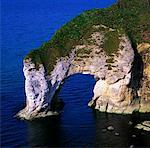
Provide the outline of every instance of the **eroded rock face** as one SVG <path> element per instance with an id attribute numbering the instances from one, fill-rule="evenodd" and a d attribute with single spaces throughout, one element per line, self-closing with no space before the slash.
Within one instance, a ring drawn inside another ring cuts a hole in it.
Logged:
<path id="1" fill-rule="evenodd" d="M 139 95 L 141 99 L 140 104 L 140 112 L 150 112 L 150 44 L 148 43 L 144 44 L 144 43 L 138 46 L 140 47 L 138 49 L 142 59 L 143 63 L 143 76 L 141 81 L 141 85 L 139 89 L 138 94 Z"/>
<path id="2" fill-rule="evenodd" d="M 112 55 L 108 55 L 103 48 L 104 38 L 105 40 L 105 35 L 101 32 L 96 32 L 91 35 L 91 39 L 95 41 L 94 44 L 87 44 L 83 46 L 77 46 L 77 52 L 78 54 L 74 59 L 72 63 L 74 64 L 70 67 L 69 73 L 75 73 L 79 72 L 82 73 L 91 74 L 95 76 L 98 80 L 95 85 L 94 90 L 94 96 L 90 102 L 89 101 L 89 106 L 93 106 L 94 108 L 99 110 L 102 111 L 120 113 L 126 112 L 127 113 L 132 113 L 135 109 L 136 108 L 128 109 L 127 111 L 127 106 L 130 106 L 134 96 L 132 93 L 132 88 L 128 87 L 131 79 L 131 71 L 132 65 L 134 58 L 134 52 L 131 46 L 131 44 L 128 38 L 128 37 L 123 34 L 119 37 L 120 42 L 119 43 L 118 49 L 115 54 L 114 52 Z M 83 49 L 87 51 L 84 53 L 80 52 L 78 52 L 83 50 Z M 110 33 L 111 32 L 115 31 L 113 29 L 109 29 Z"/>
<path id="3" fill-rule="evenodd" d="M 70 65 L 75 55 L 75 50 L 73 50 L 70 55 L 70 56 L 66 58 L 62 58 L 58 60 L 53 71 L 52 71 L 50 76 L 46 75 L 46 73 L 43 65 L 41 63 L 38 67 L 38 70 L 36 67 L 34 63 L 29 59 L 24 61 L 24 66 L 23 70 L 25 78 L 25 85 L 26 101 L 26 105 L 25 109 L 21 110 L 18 114 L 19 117 L 27 119 L 31 119 L 39 117 L 44 117 L 50 115 L 56 115 L 57 113 L 58 112 L 49 111 L 51 102 L 53 97 L 54 96 L 56 91 L 59 87 L 62 81 L 67 77 L 67 73 Z"/>
<path id="4" fill-rule="evenodd" d="M 49 84 L 45 74 L 45 71 L 43 65 L 39 65 L 38 70 L 36 68 L 34 63 L 32 63 L 31 59 L 27 59 L 29 60 L 24 61 L 24 66 L 23 70 L 25 78 L 25 83 L 26 101 L 26 108 L 19 112 L 18 115 L 24 118 L 30 119 L 31 116 L 36 116 L 36 114 L 42 110 L 46 109 L 49 105 L 51 97 Z"/>
<path id="5" fill-rule="evenodd" d="M 48 115 L 57 114 L 51 111 L 51 101 L 56 91 L 62 83 L 64 79 L 73 74 L 78 73 L 89 74 L 94 75 L 97 80 L 94 89 L 94 95 L 92 99 L 89 103 L 89 105 L 101 111 L 120 113 L 131 113 L 135 110 L 139 110 L 140 104 L 138 103 L 133 103 L 134 97 L 133 88 L 129 85 L 131 80 L 132 66 L 134 59 L 134 52 L 131 46 L 131 44 L 128 38 L 125 34 L 121 33 L 117 30 L 112 29 L 102 25 L 102 26 L 92 26 L 98 30 L 93 32 L 87 40 L 81 45 L 77 45 L 67 57 L 63 57 L 57 60 L 56 64 L 53 71 L 47 76 L 42 63 L 37 70 L 35 66 L 31 61 L 31 58 L 24 62 L 24 74 L 26 79 L 25 82 L 25 88 L 27 100 L 25 109 L 19 112 L 19 116 L 26 119 L 32 119 L 38 117 L 43 117 Z M 110 51 L 105 49 L 106 34 L 110 33 L 113 37 L 113 31 L 117 32 L 119 42 L 117 46 L 113 47 L 118 49 L 110 53 Z M 102 27 L 108 30 L 106 31 L 100 31 L 99 28 Z"/>

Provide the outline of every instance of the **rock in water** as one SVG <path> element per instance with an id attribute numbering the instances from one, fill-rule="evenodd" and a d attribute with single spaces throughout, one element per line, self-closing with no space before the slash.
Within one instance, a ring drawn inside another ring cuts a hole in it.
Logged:
<path id="1" fill-rule="evenodd" d="M 114 129 L 114 127 L 113 126 L 108 126 L 107 128 L 109 131 L 113 131 Z"/>
<path id="2" fill-rule="evenodd" d="M 136 125 L 135 128 L 140 129 L 142 129 L 146 131 L 150 131 L 150 121 L 145 121 L 141 123 Z"/>

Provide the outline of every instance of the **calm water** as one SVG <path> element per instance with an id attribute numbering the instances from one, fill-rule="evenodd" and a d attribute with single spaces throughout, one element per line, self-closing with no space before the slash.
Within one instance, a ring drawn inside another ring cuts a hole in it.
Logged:
<path id="1" fill-rule="evenodd" d="M 86 106 L 93 95 L 92 90 L 95 83 L 94 76 L 77 74 L 68 78 L 58 95 L 60 99 L 64 100 L 65 104 L 63 111 L 60 116 L 37 120 L 30 122 L 17 120 L 17 119 L 13 117 L 19 110 L 23 108 L 25 102 L 24 83 L 24 79 L 22 69 L 22 62 L 23 58 L 31 49 L 39 47 L 43 43 L 48 40 L 59 27 L 71 19 L 85 10 L 96 8 L 103 8 L 115 3 L 116 0 L 75 0 L 77 1 L 69 0 L 2 0 L 1 15 L 1 42 L 1 85 L 0 89 L 1 93 L 1 143 L 2 147 L 29 147 L 42 146 L 48 147 L 52 146 L 81 147 L 94 147 L 113 146 L 117 147 L 122 145 L 127 147 L 131 145 L 140 146 L 150 146 L 150 134 L 133 128 L 134 124 L 150 117 L 141 115 L 125 116 L 110 114 L 104 114 L 94 111 Z M 103 133 L 103 129 L 112 124 L 115 127 L 115 131 L 111 132 L 107 131 Z M 129 120 L 133 122 L 133 126 L 128 124 Z M 120 136 L 115 136 L 115 132 L 119 132 Z M 137 137 L 131 137 L 134 133 Z"/>

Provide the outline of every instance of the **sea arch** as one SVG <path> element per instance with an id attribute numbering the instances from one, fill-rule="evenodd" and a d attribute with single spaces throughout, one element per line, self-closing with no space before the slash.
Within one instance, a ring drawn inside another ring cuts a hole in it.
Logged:
<path id="1" fill-rule="evenodd" d="M 93 90 L 94 94 L 93 99 L 89 102 L 89 106 L 95 105 L 93 107 L 101 111 L 114 112 L 124 112 L 120 109 L 120 105 L 123 107 L 128 105 L 132 99 L 131 89 L 127 86 L 130 82 L 131 76 L 131 71 L 132 63 L 134 59 L 134 52 L 127 36 L 113 29 L 109 29 L 105 34 L 101 31 L 99 32 L 95 32 L 88 38 L 84 44 L 78 45 L 72 50 L 68 56 L 62 57 L 57 59 L 55 63 L 54 67 L 50 74 L 47 74 L 44 64 L 36 65 L 31 58 L 24 59 L 24 69 L 23 69 L 25 77 L 26 106 L 18 115 L 23 118 L 30 119 L 40 117 L 44 117 L 48 115 L 53 115 L 58 113 L 50 111 L 51 107 L 51 102 L 56 92 L 60 87 L 63 83 L 66 78 L 72 75 L 77 73 L 94 75 L 97 81 Z M 109 44 L 109 39 L 116 50 L 110 51 L 105 49 L 105 43 Z M 113 39 L 112 41 L 112 36 L 118 39 L 117 43 Z M 104 41 L 104 35 L 106 36 L 107 33 L 107 41 Z M 100 26 L 96 26 L 97 29 Z"/>

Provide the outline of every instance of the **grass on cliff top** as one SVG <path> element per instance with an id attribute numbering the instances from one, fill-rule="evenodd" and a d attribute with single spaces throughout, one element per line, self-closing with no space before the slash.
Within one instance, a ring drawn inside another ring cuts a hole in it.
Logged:
<path id="1" fill-rule="evenodd" d="M 51 39 L 51 40 L 45 43 L 39 48 L 30 52 L 25 58 L 26 59 L 31 58 L 34 63 L 35 63 L 38 68 L 39 63 L 43 63 L 48 74 L 53 70 L 53 66 L 55 65 L 57 58 L 68 55 L 72 49 L 73 48 L 78 44 L 82 44 L 84 39 L 87 38 L 86 34 L 92 34 L 92 26 L 102 24 L 115 29 L 119 29 L 122 28 L 126 33 L 129 37 L 132 43 L 135 44 L 143 42 L 149 42 L 149 38 L 147 36 L 145 37 L 150 28 L 150 21 L 149 16 L 150 12 L 149 5 L 149 1 L 143 0 L 119 0 L 118 3 L 108 8 L 102 9 L 95 9 L 87 11 L 78 16 L 71 21 L 67 23 L 58 30 Z M 111 53 L 113 49 L 116 49 L 115 44 L 111 44 L 115 41 L 115 36 L 113 41 L 113 39 L 108 41 L 108 43 L 106 39 L 106 43 L 104 46 L 106 52 Z"/>
<path id="2" fill-rule="evenodd" d="M 118 51 L 120 41 L 119 36 L 119 34 L 117 30 L 113 31 L 111 31 L 106 33 L 105 36 L 104 45 L 103 43 L 103 48 L 108 56 L 110 56 L 114 54 Z"/>

